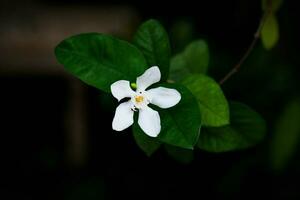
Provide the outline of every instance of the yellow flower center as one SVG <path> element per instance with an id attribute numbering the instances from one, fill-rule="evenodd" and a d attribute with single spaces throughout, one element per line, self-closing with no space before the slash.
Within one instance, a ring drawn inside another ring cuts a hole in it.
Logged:
<path id="1" fill-rule="evenodd" d="M 144 101 L 144 97 L 142 96 L 136 96 L 135 99 L 136 102 L 139 103 L 143 102 Z"/>

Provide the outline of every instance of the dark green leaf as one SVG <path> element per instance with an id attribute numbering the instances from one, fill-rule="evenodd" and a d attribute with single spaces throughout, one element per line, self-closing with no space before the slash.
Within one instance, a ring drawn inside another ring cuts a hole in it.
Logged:
<path id="1" fill-rule="evenodd" d="M 173 80 L 178 81 L 182 79 L 188 75 L 192 73 L 201 73 L 205 74 L 207 72 L 209 61 L 209 52 L 207 43 L 203 40 L 196 40 L 198 41 L 194 41 L 187 46 L 183 52 L 174 56 L 171 60 L 170 79 Z"/>
<path id="2" fill-rule="evenodd" d="M 186 61 L 187 66 L 192 73 L 206 73 L 207 71 L 208 66 L 209 62 L 209 52 L 207 43 L 203 40 L 196 40 L 198 41 L 194 41 L 188 45 L 183 53 L 184 56 Z"/>
<path id="3" fill-rule="evenodd" d="M 218 83 L 209 77 L 202 74 L 194 74 L 196 75 L 191 75 L 186 78 L 182 82 L 192 93 L 196 97 L 201 111 L 202 125 L 205 126 L 211 126 L 215 127 L 222 126 L 228 124 L 230 120 L 229 117 L 229 112 L 228 103 Z"/>
<path id="4" fill-rule="evenodd" d="M 167 154 L 175 160 L 179 162 L 184 164 L 188 164 L 192 162 L 194 158 L 194 155 L 193 150 L 187 149 L 185 149 L 177 147 L 170 145 L 165 145 L 165 147 Z"/>
<path id="5" fill-rule="evenodd" d="M 149 156 L 151 156 L 154 152 L 158 150 L 161 145 L 161 143 L 155 138 L 153 138 L 148 136 L 142 131 L 137 123 L 134 123 L 133 128 L 133 135 L 136 142 L 139 147 Z"/>
<path id="6" fill-rule="evenodd" d="M 57 58 L 60 63 L 63 64 L 66 70 L 70 72 L 86 83 L 106 92 L 110 92 L 110 85 L 116 81 L 123 79 L 135 82 L 137 76 L 141 75 L 148 67 L 148 66 L 141 52 L 134 46 L 124 41 L 106 35 L 94 33 L 87 33 L 73 36 L 63 41 L 56 47 L 55 52 Z"/>
<path id="7" fill-rule="evenodd" d="M 262 0 L 262 8 L 265 12 L 268 6 L 271 6 L 271 10 L 274 12 L 278 11 L 278 10 L 281 6 L 283 2 L 283 0 Z M 267 4 L 270 3 L 269 5 Z"/>
<path id="8" fill-rule="evenodd" d="M 134 136 L 137 143 L 140 148 L 149 156 L 159 148 L 160 142 L 183 148 L 189 149 L 193 149 L 194 145 L 197 143 L 200 131 L 201 123 L 201 116 L 196 99 L 190 92 L 190 91 L 183 86 L 178 84 L 168 84 L 166 83 L 159 86 L 175 89 L 181 94 L 181 99 L 179 103 L 173 107 L 165 109 L 160 108 L 152 105 L 153 109 L 158 111 L 161 119 L 161 131 L 157 138 L 152 138 L 145 135 L 137 123 L 137 119 L 133 126 Z"/>
<path id="9" fill-rule="evenodd" d="M 139 48 L 144 55 L 147 61 L 149 67 L 154 66 L 158 66 L 161 71 L 163 81 L 167 80 L 169 72 L 170 56 L 171 53 L 169 39 L 167 33 L 163 27 L 158 21 L 154 20 L 148 20 L 140 26 L 136 34 L 135 35 L 133 43 Z"/>
<path id="10" fill-rule="evenodd" d="M 264 138 L 266 131 L 266 127 L 265 122 L 258 113 L 254 111 L 249 107 L 243 104 L 235 102 L 230 102 L 230 112 L 231 124 L 226 126 L 220 127 L 202 128 L 200 137 L 197 146 L 201 149 L 212 152 L 223 152 L 236 150 L 243 149 L 250 147 L 260 142 Z"/>
<path id="11" fill-rule="evenodd" d="M 268 15 L 266 20 L 264 24 L 261 32 L 261 36 L 262 42 L 264 46 L 266 49 L 270 49 L 274 47 L 278 41 L 279 37 L 279 29 L 277 20 L 275 15 L 273 14 L 269 14 L 271 15 Z"/>
<path id="12" fill-rule="evenodd" d="M 161 122 L 162 128 L 161 132 L 158 137 L 160 141 L 168 144 L 180 147 L 189 149 L 193 149 L 193 148 L 197 141 L 199 136 L 201 124 L 201 116 L 197 102 L 197 101 L 190 91 L 183 86 L 178 84 L 163 84 L 162 87 L 172 88 L 176 89 L 181 95 L 181 99 L 179 103 L 173 107 L 166 109 L 159 109 L 159 113 L 161 117 Z"/>
<path id="13" fill-rule="evenodd" d="M 186 77 L 191 74 L 190 70 L 186 67 L 186 62 L 183 54 L 178 54 L 173 57 L 172 56 L 170 67 L 171 65 L 170 72 L 170 77 L 169 75 L 170 80 L 174 81 L 178 81 L 182 80 L 182 78 Z"/>
<path id="14" fill-rule="evenodd" d="M 284 168 L 288 163 L 293 156 L 296 151 L 299 144 L 300 136 L 300 125 L 299 121 L 300 117 L 300 99 L 298 98 L 289 103 L 285 108 L 284 112 L 280 117 L 275 127 L 274 135 L 271 141 L 270 150 L 270 157 L 271 165 L 274 170 L 280 170 Z"/>

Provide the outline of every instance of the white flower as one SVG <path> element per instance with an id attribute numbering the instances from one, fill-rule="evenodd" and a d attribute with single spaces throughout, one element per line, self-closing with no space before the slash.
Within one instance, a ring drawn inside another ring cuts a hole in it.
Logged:
<path id="1" fill-rule="evenodd" d="M 180 101 L 181 97 L 180 93 L 176 90 L 163 87 L 146 90 L 149 86 L 160 81 L 161 75 L 159 68 L 157 66 L 153 66 L 145 71 L 142 75 L 137 78 L 136 83 L 136 91 L 133 91 L 130 86 L 130 82 L 126 80 L 120 80 L 116 82 L 111 85 L 111 91 L 113 96 L 119 101 L 124 98 L 130 98 L 130 100 L 126 102 L 120 104 L 116 109 L 115 115 L 112 124 L 112 128 L 117 131 L 121 131 L 127 128 L 133 124 L 133 119 L 134 111 L 139 111 L 138 123 L 142 130 L 148 135 L 152 137 L 156 137 L 160 133 L 161 127 L 160 118 L 159 113 L 148 106 L 149 103 L 153 104 L 161 108 L 169 108 L 175 105 Z"/>

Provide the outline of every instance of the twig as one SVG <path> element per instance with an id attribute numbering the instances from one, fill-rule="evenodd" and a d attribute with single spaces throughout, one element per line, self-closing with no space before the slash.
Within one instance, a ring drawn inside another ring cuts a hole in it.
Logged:
<path id="1" fill-rule="evenodd" d="M 264 25 L 268 15 L 271 13 L 272 9 L 272 0 L 268 0 L 270 1 L 267 1 L 267 7 L 261 19 L 257 30 L 254 35 L 254 37 L 251 43 L 245 53 L 241 58 L 237 64 L 219 81 L 220 86 L 239 70 L 241 66 L 248 57 L 252 51 L 256 44 L 260 36 L 261 31 Z"/>

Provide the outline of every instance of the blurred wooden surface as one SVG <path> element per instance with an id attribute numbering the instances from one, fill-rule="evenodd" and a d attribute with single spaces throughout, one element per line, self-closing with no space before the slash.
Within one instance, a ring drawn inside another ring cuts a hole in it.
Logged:
<path id="1" fill-rule="evenodd" d="M 26 73 L 30 74 L 35 73 L 41 73 L 52 74 L 63 73 L 62 67 L 58 67 L 58 64 L 54 56 L 54 48 L 58 43 L 69 36 L 87 32 L 96 32 L 107 33 L 120 36 L 122 38 L 129 38 L 133 29 L 136 25 L 137 19 L 137 15 L 135 11 L 129 7 L 111 7 L 107 6 L 103 7 L 48 7 L 43 6 L 39 7 L 35 7 L 23 12 L 1 14 L 0 35 L 0 74 Z"/>
<path id="2" fill-rule="evenodd" d="M 76 78 L 65 72 L 63 68 L 56 60 L 54 54 L 54 49 L 57 44 L 64 39 L 72 35 L 89 32 L 109 33 L 124 38 L 130 38 L 133 29 L 137 23 L 137 15 L 135 11 L 128 7 L 104 6 L 106 7 L 67 7 L 39 6 L 35 5 L 27 6 L 23 3 L 15 12 L 13 3 L 7 5 L 12 6 L 4 10 L 0 6 L 0 77 L 6 76 L 10 77 L 17 76 L 30 76 L 34 77 L 42 75 L 45 76 L 61 76 L 65 79 L 67 79 L 68 89 L 67 107 L 63 111 L 64 115 L 65 161 L 69 167 L 80 167 L 86 163 L 88 155 L 88 134 L 87 119 L 88 115 L 87 110 L 87 87 L 80 81 Z"/>

